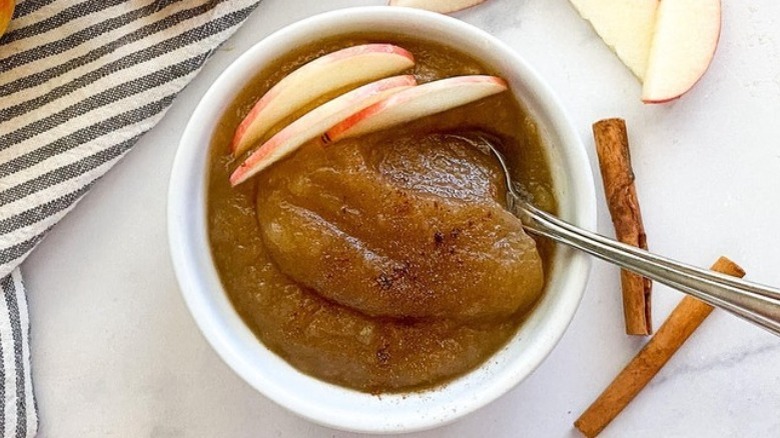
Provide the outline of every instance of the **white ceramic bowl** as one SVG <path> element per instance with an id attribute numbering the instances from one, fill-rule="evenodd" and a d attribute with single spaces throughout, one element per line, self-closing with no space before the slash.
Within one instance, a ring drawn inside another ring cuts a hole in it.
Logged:
<path id="1" fill-rule="evenodd" d="M 590 260 L 584 255 L 560 247 L 556 254 L 553 273 L 544 298 L 508 345 L 478 369 L 440 388 L 428 392 L 377 397 L 325 383 L 299 372 L 269 350 L 255 337 L 233 308 L 221 285 L 210 254 L 206 224 L 206 185 L 208 149 L 217 121 L 246 82 L 269 63 L 296 47 L 322 38 L 364 31 L 387 32 L 429 40 L 454 47 L 494 67 L 509 82 L 511 89 L 535 118 L 548 148 L 560 205 L 560 217 L 589 229 L 595 229 L 595 195 L 590 165 L 580 140 L 550 89 L 517 53 L 485 32 L 450 17 L 406 8 L 365 7 L 340 10 L 312 17 L 289 26 L 264 39 L 238 58 L 216 81 L 201 100 L 184 132 L 175 161 L 170 185 L 168 220 L 172 258 L 183 295 L 198 325 L 212 346 L 229 366 L 262 394 L 301 416 L 320 424 L 344 430 L 379 433 L 418 431 L 448 423 L 491 402 L 515 386 L 540 365 L 562 336 L 577 308 L 587 281 Z"/>

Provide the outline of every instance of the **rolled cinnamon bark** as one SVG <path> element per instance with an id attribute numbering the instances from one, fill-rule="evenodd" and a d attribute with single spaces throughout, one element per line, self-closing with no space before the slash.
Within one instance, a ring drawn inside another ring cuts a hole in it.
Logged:
<path id="1" fill-rule="evenodd" d="M 687 295 L 673 311 L 657 333 L 576 421 L 573 425 L 587 437 L 595 437 L 616 417 L 653 378 L 712 311 L 713 307 Z M 710 268 L 714 271 L 737 277 L 742 277 L 746 274 L 741 267 L 725 257 L 722 257 Z"/>
<path id="2" fill-rule="evenodd" d="M 647 249 L 647 241 L 634 182 L 635 177 L 632 169 L 626 125 L 624 119 L 604 119 L 592 125 L 607 203 L 618 240 L 624 243 L 645 249 Z M 652 282 L 648 279 L 625 270 L 621 270 L 621 279 L 626 333 L 630 335 L 652 335 L 651 302 Z"/>

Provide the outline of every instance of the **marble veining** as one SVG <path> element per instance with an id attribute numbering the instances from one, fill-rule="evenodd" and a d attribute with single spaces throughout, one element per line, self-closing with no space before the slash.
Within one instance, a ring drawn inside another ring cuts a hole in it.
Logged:
<path id="1" fill-rule="evenodd" d="M 650 386 L 661 385 L 670 380 L 682 378 L 692 374 L 700 374 L 718 370 L 738 368 L 744 361 L 761 361 L 775 357 L 780 351 L 780 342 L 773 339 L 772 342 L 751 346 L 746 346 L 743 350 L 722 352 L 720 355 L 716 356 L 697 364 L 687 364 L 675 366 L 668 364 L 665 370 L 650 383 Z"/>

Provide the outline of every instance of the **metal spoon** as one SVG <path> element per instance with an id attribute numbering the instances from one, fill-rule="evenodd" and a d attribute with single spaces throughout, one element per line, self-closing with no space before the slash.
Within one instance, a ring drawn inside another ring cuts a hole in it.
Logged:
<path id="1" fill-rule="evenodd" d="M 780 336 L 780 289 L 757 284 L 692 266 L 634 247 L 577 227 L 537 208 L 522 198 L 516 189 L 504 157 L 487 137 L 478 134 L 476 144 L 473 138 L 457 136 L 476 146 L 486 146 L 499 162 L 505 177 L 507 186 L 507 209 L 523 221 L 524 227 L 530 233 L 546 237 L 555 241 L 580 250 L 643 276 L 667 285 L 699 299 L 711 305 L 725 310 Z"/>

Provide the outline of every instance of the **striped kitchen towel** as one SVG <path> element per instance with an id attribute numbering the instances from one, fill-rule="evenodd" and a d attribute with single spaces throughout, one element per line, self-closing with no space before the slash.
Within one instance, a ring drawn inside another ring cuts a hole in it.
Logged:
<path id="1" fill-rule="evenodd" d="M 30 357 L 28 341 L 29 319 L 19 265 L 56 223 L 84 196 L 94 182 L 117 162 L 141 136 L 159 121 L 178 93 L 197 73 L 217 46 L 229 37 L 254 9 L 261 0 L 19 0 L 9 31 L 0 38 L 0 284 L 4 297 L 0 303 L 0 437 L 35 436 L 38 424 L 30 371 Z"/>

